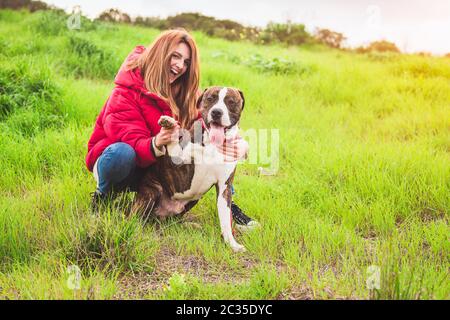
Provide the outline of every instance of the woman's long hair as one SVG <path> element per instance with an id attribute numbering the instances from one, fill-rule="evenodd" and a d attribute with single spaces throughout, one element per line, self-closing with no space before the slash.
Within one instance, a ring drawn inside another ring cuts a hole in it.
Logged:
<path id="1" fill-rule="evenodd" d="M 189 129 L 193 122 L 197 118 L 198 112 L 196 106 L 196 100 L 199 83 L 199 61 L 196 43 L 186 30 L 181 29 L 169 30 L 164 32 L 157 37 L 152 44 L 148 46 L 142 54 L 137 59 L 132 61 L 127 65 L 128 69 L 140 68 L 145 86 L 147 90 L 156 94 L 167 101 L 170 107 L 173 115 L 177 118 L 183 128 Z M 185 43 L 190 49 L 191 56 L 190 63 L 185 73 L 181 76 L 171 85 L 169 81 L 171 57 L 177 47 L 181 42 Z M 176 97 L 172 95 L 171 86 L 175 86 Z"/>

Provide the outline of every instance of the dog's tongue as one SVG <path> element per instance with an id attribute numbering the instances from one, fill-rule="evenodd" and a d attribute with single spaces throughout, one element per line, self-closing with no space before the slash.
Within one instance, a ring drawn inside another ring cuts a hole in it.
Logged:
<path id="1" fill-rule="evenodd" d="M 209 132 L 209 138 L 211 143 L 217 146 L 223 145 L 225 138 L 225 129 L 223 126 L 219 126 L 215 124 L 211 124 Z"/>

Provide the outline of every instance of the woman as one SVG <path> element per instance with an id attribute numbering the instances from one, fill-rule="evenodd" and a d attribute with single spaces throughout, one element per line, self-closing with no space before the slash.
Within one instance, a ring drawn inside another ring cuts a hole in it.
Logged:
<path id="1" fill-rule="evenodd" d="M 164 31 L 149 47 L 137 46 L 122 65 L 115 79 L 115 87 L 96 120 L 95 127 L 88 143 L 88 153 L 86 157 L 86 166 L 92 171 L 97 182 L 97 187 L 92 196 L 92 209 L 97 212 L 99 204 L 106 201 L 110 195 L 125 190 L 136 191 L 143 169 L 155 163 L 157 157 L 164 155 L 165 146 L 178 136 L 177 132 L 181 128 L 189 129 L 194 121 L 199 117 L 199 112 L 195 106 L 199 95 L 199 60 L 197 47 L 193 38 L 183 29 Z M 235 160 L 242 158 L 246 152 L 245 145 L 237 139 L 218 149 L 223 153 Z M 237 205 L 232 204 L 232 216 L 239 227 L 253 227 L 257 223 L 243 213 Z M 171 129 L 161 128 L 157 123 L 161 115 L 167 115 L 176 119 L 180 124 Z"/>

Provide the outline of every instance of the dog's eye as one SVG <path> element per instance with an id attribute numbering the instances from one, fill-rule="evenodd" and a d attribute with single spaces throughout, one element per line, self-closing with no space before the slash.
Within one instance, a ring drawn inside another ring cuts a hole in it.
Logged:
<path id="1" fill-rule="evenodd" d="M 208 97 L 207 98 L 208 103 L 209 102 L 213 102 L 215 100 L 215 96 L 210 96 Z"/>

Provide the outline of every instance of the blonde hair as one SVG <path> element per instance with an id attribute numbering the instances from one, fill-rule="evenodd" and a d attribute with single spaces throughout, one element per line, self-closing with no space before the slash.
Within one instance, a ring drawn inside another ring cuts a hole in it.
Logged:
<path id="1" fill-rule="evenodd" d="M 126 67 L 131 70 L 139 67 L 146 89 L 156 94 L 165 100 L 169 105 L 173 115 L 177 118 L 183 128 L 189 129 L 193 122 L 197 118 L 198 112 L 196 106 L 196 101 L 199 84 L 199 60 L 196 43 L 186 30 L 179 28 L 180 29 L 169 30 L 162 33 L 145 50 L 137 59 L 131 61 Z M 184 74 L 177 79 L 172 85 L 176 87 L 176 96 L 172 95 L 171 85 L 169 81 L 170 69 L 169 67 L 172 55 L 179 43 L 185 43 L 190 49 L 191 55 L 190 64 Z"/>

